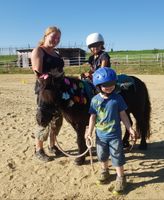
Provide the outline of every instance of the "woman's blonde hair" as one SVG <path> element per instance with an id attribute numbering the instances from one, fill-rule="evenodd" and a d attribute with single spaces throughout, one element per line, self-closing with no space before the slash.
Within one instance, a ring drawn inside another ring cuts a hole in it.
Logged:
<path id="1" fill-rule="evenodd" d="M 39 41 L 39 46 L 43 45 L 45 41 L 45 37 L 51 33 L 53 32 L 61 34 L 61 32 L 59 28 L 54 26 L 53 27 L 49 27 L 45 30 L 43 38 Z"/>

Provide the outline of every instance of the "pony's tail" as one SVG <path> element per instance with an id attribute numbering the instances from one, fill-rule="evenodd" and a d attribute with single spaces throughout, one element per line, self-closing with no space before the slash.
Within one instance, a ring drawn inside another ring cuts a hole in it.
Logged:
<path id="1" fill-rule="evenodd" d="M 151 106 L 150 99 L 149 95 L 148 90 L 144 82 L 143 82 L 145 90 L 145 105 L 144 114 L 145 128 L 145 133 L 146 133 L 145 137 L 148 138 L 149 138 L 151 133 L 150 129 L 150 125 L 151 111 Z"/>

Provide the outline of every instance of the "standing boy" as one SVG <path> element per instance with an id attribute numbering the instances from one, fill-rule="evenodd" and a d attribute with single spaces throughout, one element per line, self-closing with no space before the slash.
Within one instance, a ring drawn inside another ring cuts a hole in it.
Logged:
<path id="1" fill-rule="evenodd" d="M 125 158 L 123 150 L 121 129 L 121 125 L 120 121 L 122 121 L 129 132 L 133 140 L 136 140 L 137 134 L 133 129 L 126 113 L 127 106 L 121 95 L 114 93 L 117 77 L 117 76 L 114 70 L 108 67 L 102 67 L 95 71 L 93 75 L 93 83 L 100 92 L 95 96 L 92 99 L 89 111 L 91 115 L 90 116 L 89 127 L 88 131 L 85 136 L 85 138 L 92 135 L 93 130 L 95 125 L 96 133 L 96 144 L 98 160 L 100 161 L 101 165 L 100 183 L 104 183 L 108 181 L 109 177 L 108 165 L 109 155 L 111 156 L 112 165 L 116 168 L 117 178 L 116 177 L 115 191 L 120 192 L 124 190 L 126 183 L 126 179 L 124 175 L 124 169 L 123 165 L 125 164 Z"/>

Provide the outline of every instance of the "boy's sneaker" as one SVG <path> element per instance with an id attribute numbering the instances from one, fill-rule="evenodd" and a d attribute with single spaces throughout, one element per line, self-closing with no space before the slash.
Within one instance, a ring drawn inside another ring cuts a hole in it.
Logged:
<path id="1" fill-rule="evenodd" d="M 102 170 L 101 174 L 100 172 L 100 176 L 98 180 L 98 181 L 103 184 L 108 182 L 109 181 L 109 177 L 110 175 L 108 169 L 106 170 Z"/>
<path id="2" fill-rule="evenodd" d="M 43 149 L 39 149 L 38 151 L 35 151 L 35 155 L 38 159 L 43 161 L 48 162 L 53 160 L 53 158 L 49 156 L 45 153 Z"/>
<path id="3" fill-rule="evenodd" d="M 126 177 L 125 176 L 119 177 L 117 176 L 115 184 L 115 187 L 114 191 L 118 193 L 123 192 L 126 186 Z"/>

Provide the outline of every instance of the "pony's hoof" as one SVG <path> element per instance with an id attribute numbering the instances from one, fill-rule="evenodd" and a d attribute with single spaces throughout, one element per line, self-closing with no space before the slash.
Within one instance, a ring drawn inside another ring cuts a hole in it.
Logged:
<path id="1" fill-rule="evenodd" d="M 128 141 L 126 142 L 123 141 L 123 149 L 127 149 L 130 148 L 130 145 Z"/>
<path id="2" fill-rule="evenodd" d="M 129 146 L 123 148 L 124 152 L 127 153 L 128 153 L 132 150 L 133 146 L 129 144 Z"/>
<path id="3" fill-rule="evenodd" d="M 76 166 L 77 164 L 79 166 L 84 164 L 85 160 L 85 158 L 76 158 L 74 162 Z"/>
<path id="4" fill-rule="evenodd" d="M 140 150 L 147 150 L 147 144 L 140 144 L 139 147 Z"/>

